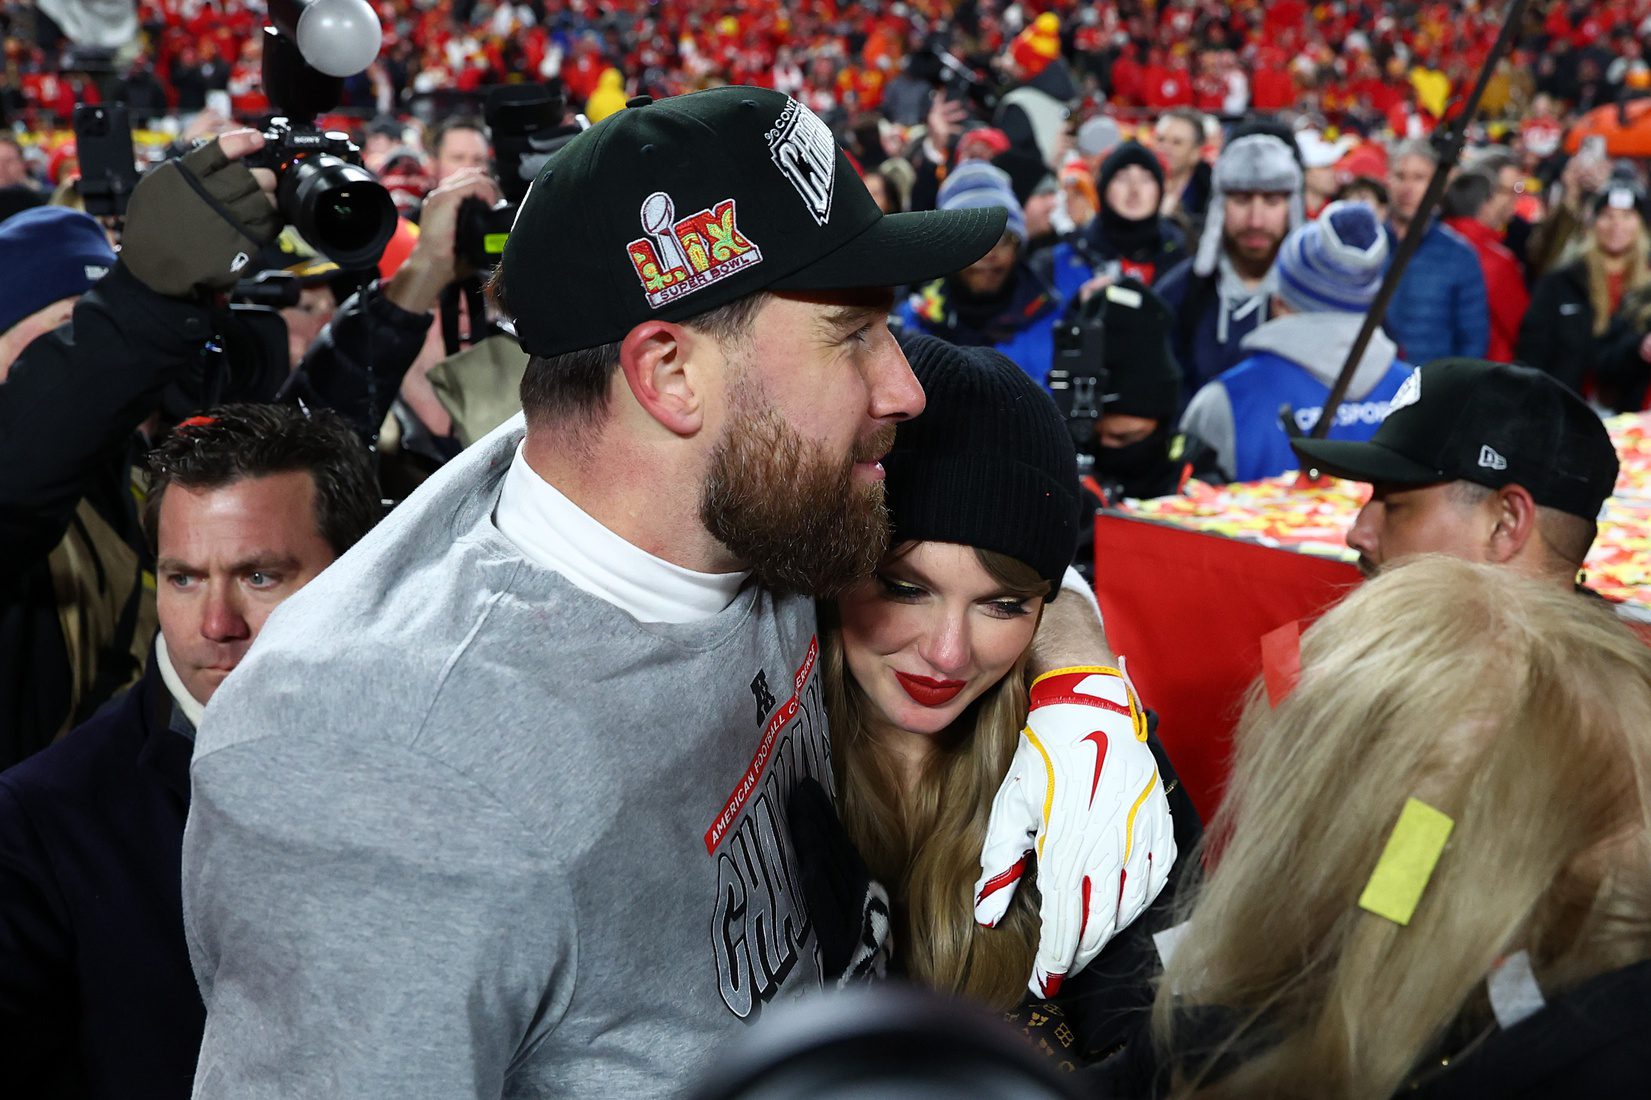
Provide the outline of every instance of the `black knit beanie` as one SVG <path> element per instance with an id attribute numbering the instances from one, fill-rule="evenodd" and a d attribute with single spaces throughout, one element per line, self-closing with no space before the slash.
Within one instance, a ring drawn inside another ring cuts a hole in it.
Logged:
<path id="1" fill-rule="evenodd" d="M 1128 141 L 1120 144 L 1103 160 L 1097 173 L 1097 188 L 1104 202 L 1104 194 L 1113 177 L 1124 168 L 1131 165 L 1138 165 L 1146 168 L 1156 181 L 1161 194 L 1165 183 L 1164 170 L 1156 155 L 1139 142 Z"/>
<path id="2" fill-rule="evenodd" d="M 1051 584 L 1051 600 L 1076 552 L 1079 510 L 1075 449 L 1062 417 L 1049 395 L 1010 359 L 987 347 L 959 347 L 928 336 L 910 335 L 901 342 L 928 400 L 924 413 L 898 428 L 894 447 L 884 460 L 894 546 L 909 540 L 949 542 L 1002 553 L 1028 565 Z"/>

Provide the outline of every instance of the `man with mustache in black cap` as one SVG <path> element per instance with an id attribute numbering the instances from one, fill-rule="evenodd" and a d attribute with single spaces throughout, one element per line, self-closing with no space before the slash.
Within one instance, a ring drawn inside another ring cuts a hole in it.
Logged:
<path id="1" fill-rule="evenodd" d="M 1371 484 L 1373 494 L 1346 537 L 1366 575 L 1415 553 L 1442 553 L 1472 561 L 1505 565 L 1529 576 L 1572 587 L 1596 533 L 1599 510 L 1612 492 L 1620 465 L 1601 419 L 1576 394 L 1550 376 L 1533 369 L 1473 359 L 1441 359 L 1422 366 L 1409 377 L 1392 400 L 1388 415 L 1369 442 L 1317 439 L 1292 440 L 1304 468 Z"/>

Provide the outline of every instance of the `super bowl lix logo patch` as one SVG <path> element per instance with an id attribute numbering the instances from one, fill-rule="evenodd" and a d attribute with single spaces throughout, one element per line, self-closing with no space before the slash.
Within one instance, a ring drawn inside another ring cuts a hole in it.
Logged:
<path id="1" fill-rule="evenodd" d="M 833 196 L 836 159 L 835 144 L 830 129 L 810 109 L 795 101 L 788 103 L 775 126 L 765 134 L 773 162 L 796 189 L 816 222 L 823 226 L 829 219 Z"/>
<path id="2" fill-rule="evenodd" d="M 740 232 L 736 223 L 736 200 L 728 199 L 677 221 L 674 202 L 665 192 L 654 192 L 644 200 L 639 215 L 646 236 L 630 242 L 627 249 L 650 306 L 656 309 L 763 261 L 760 249 Z"/>

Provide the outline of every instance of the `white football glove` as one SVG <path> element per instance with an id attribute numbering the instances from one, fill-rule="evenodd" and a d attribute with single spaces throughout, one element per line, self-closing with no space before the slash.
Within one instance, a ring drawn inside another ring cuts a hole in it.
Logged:
<path id="1" fill-rule="evenodd" d="M 1168 802 L 1147 738 L 1146 716 L 1123 670 L 1105 667 L 1064 668 L 1040 676 L 1033 684 L 1026 727 L 1004 782 L 994 800 L 981 859 L 982 874 L 975 888 L 975 916 L 980 925 L 995 926 L 1006 912 L 1030 855 L 1037 851 L 1042 930 L 1029 988 L 1037 997 L 1054 997 L 1065 978 L 1092 962 L 1113 935 L 1139 917 L 1163 889 L 1177 854 Z"/>

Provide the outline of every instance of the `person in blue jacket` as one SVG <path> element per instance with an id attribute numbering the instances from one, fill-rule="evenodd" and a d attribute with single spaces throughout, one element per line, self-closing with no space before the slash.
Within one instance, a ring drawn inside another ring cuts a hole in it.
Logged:
<path id="1" fill-rule="evenodd" d="M 1483 273 L 1474 249 L 1458 234 L 1432 215 L 1420 246 L 1402 274 L 1386 314 L 1388 327 L 1405 357 L 1416 364 L 1447 357 L 1482 357 L 1487 353 L 1490 329 L 1488 305 Z M 1389 210 L 1390 256 L 1399 246 L 1416 215 L 1438 161 L 1438 154 L 1427 141 L 1411 141 L 1400 146 L 1392 161 Z"/>
<path id="2" fill-rule="evenodd" d="M 1316 426 L 1329 393 L 1380 286 L 1389 243 L 1372 207 L 1343 201 L 1326 207 L 1319 219 L 1292 232 L 1280 250 L 1275 266 L 1277 288 L 1272 306 L 1273 316 L 1242 341 L 1247 357 L 1201 389 L 1188 406 L 1181 427 L 1214 448 L 1220 468 L 1232 480 L 1247 481 L 1276 475 L 1298 467 L 1280 416 L 1281 408 L 1291 409 L 1294 430 L 1305 436 Z M 1387 413 L 1389 404 L 1409 374 L 1409 365 L 1398 359 L 1395 343 L 1378 329 L 1362 357 L 1329 435 L 1334 439 L 1368 440 Z"/>
<path id="3" fill-rule="evenodd" d="M 999 244 L 980 260 L 961 271 L 919 287 L 894 312 L 906 331 L 928 334 L 960 346 L 990 346 L 1008 357 L 1038 382 L 1044 383 L 1053 361 L 1053 329 L 1065 305 L 1049 271 L 1046 252 L 1029 261 L 1023 254 L 1027 237 L 1026 220 L 1007 173 L 983 161 L 967 161 L 954 168 L 940 188 L 938 205 L 941 211 L 998 206 L 1008 210 L 1007 228 Z"/>
<path id="4" fill-rule="evenodd" d="M 1111 284 L 1130 276 L 1149 287 L 1187 255 L 1185 234 L 1176 222 L 1159 214 L 1164 188 L 1164 171 L 1155 154 L 1139 143 L 1131 141 L 1118 145 L 1102 163 L 1096 177 L 1102 208 L 1089 226 L 1055 246 L 1052 260 L 1057 290 L 1070 302 L 1094 278 L 1105 275 Z"/>

